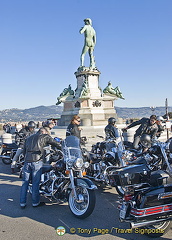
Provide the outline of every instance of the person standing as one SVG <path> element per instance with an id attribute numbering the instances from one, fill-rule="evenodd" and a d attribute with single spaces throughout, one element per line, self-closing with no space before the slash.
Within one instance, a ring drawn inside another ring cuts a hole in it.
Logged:
<path id="1" fill-rule="evenodd" d="M 74 115 L 72 118 L 70 123 L 67 128 L 66 133 L 66 137 L 72 135 L 78 137 L 80 140 L 81 136 L 81 128 L 79 127 L 81 120 L 79 116 L 78 115 Z"/>
<path id="2" fill-rule="evenodd" d="M 48 145 L 54 146 L 55 147 L 61 150 L 61 148 L 60 144 L 51 137 L 48 133 L 46 129 L 47 128 L 42 127 L 39 131 L 26 139 L 24 146 L 23 153 L 25 156 L 24 160 L 23 175 L 22 184 L 20 194 L 20 204 L 21 208 L 25 208 L 26 206 L 27 192 L 30 180 L 31 178 L 32 180 L 32 206 L 35 207 L 45 205 L 45 203 L 40 202 L 39 187 L 42 172 L 44 147 Z"/>

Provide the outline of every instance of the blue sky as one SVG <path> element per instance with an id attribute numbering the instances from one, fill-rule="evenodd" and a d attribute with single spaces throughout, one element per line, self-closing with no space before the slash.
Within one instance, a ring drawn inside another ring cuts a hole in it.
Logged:
<path id="1" fill-rule="evenodd" d="M 80 28 L 84 25 L 83 19 L 87 18 L 91 18 L 97 35 L 97 41 L 94 53 L 97 67 L 101 72 L 99 85 L 103 90 L 107 85 L 108 81 L 111 81 L 114 87 L 119 86 L 126 100 L 116 100 L 115 105 L 121 107 L 164 106 L 166 97 L 170 107 L 172 104 L 172 0 L 166 0 L 78 0 L 0 0 L 0 78 L 1 88 L 0 103 L 0 110 L 10 108 L 27 108 L 42 105 L 46 106 L 55 104 L 57 98 L 64 88 L 71 84 L 74 90 L 76 87 L 76 79 L 74 73 L 80 65 L 80 56 L 84 42 L 84 36 L 79 33 Z M 89 63 L 89 59 L 87 54 L 85 58 L 86 67 Z"/>

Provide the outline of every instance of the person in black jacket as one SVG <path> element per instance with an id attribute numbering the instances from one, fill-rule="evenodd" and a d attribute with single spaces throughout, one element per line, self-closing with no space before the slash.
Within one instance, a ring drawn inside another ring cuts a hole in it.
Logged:
<path id="1" fill-rule="evenodd" d="M 123 129 L 123 130 L 127 130 L 138 125 L 140 125 L 140 126 L 136 131 L 134 136 L 133 147 L 136 149 L 138 149 L 138 145 L 140 141 L 140 137 L 144 134 L 146 134 L 150 135 L 152 139 L 155 138 L 158 130 L 158 127 L 156 123 L 156 115 L 151 115 L 150 118 L 143 118 L 130 124 L 130 125 Z"/>
<path id="2" fill-rule="evenodd" d="M 61 149 L 61 148 L 60 144 L 51 137 L 48 133 L 46 129 L 46 128 L 41 127 L 39 131 L 26 139 L 24 146 L 23 152 L 25 156 L 24 161 L 23 176 L 23 180 L 20 195 L 20 204 L 21 208 L 25 208 L 26 207 L 26 203 L 27 193 L 29 182 L 31 176 L 32 182 L 32 206 L 35 207 L 39 206 L 44 205 L 44 203 L 40 203 L 39 188 L 39 186 L 41 178 L 43 162 L 43 157 L 44 147 L 50 144 L 50 145 L 55 147 L 59 149 Z"/>
<path id="3" fill-rule="evenodd" d="M 23 128 L 17 133 L 16 134 L 15 140 L 18 146 L 18 148 L 12 160 L 11 167 L 11 172 L 14 173 L 14 169 L 15 169 L 16 162 L 18 159 L 21 153 L 23 153 L 23 149 L 25 141 L 25 139 L 35 133 L 35 127 L 36 125 L 34 121 L 30 121 L 27 126 Z"/>
<path id="4" fill-rule="evenodd" d="M 78 115 L 74 115 L 72 118 L 71 122 L 70 123 L 67 128 L 66 133 L 66 137 L 72 135 L 73 135 L 79 138 L 80 140 L 81 138 L 81 128 L 79 127 L 81 120 L 79 116 Z"/>
<path id="5" fill-rule="evenodd" d="M 119 138 L 119 134 L 118 129 L 115 125 L 116 121 L 117 120 L 113 117 L 112 117 L 108 119 L 108 124 L 105 128 L 106 140 L 110 138 L 115 138 L 115 139 Z"/>

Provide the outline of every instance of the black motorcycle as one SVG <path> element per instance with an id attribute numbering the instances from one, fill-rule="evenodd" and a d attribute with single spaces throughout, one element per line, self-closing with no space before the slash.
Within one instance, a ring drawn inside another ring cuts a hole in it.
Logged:
<path id="1" fill-rule="evenodd" d="M 7 165 L 11 164 L 12 162 L 12 160 L 14 156 L 15 155 L 19 145 L 20 139 L 24 138 L 22 137 L 24 136 L 20 133 L 16 132 L 15 138 L 15 142 L 11 143 L 4 143 L 2 144 L 2 148 L 0 158 L 1 158 L 3 163 Z M 16 164 L 16 167 L 19 168 L 23 165 L 23 161 L 24 157 L 22 153 L 19 157 L 19 158 Z"/>
<path id="2" fill-rule="evenodd" d="M 125 161 L 125 166 L 136 164 L 147 164 L 152 172 L 159 170 L 167 170 L 168 172 L 172 172 L 172 160 L 170 156 L 170 147 L 171 139 L 170 139 L 164 143 L 154 139 L 155 140 L 147 141 L 141 141 L 142 147 L 148 150 L 144 151 L 146 152 L 139 153 L 139 154 L 132 151 L 128 150 L 123 151 L 122 156 L 123 161 Z M 116 186 L 116 189 L 119 195 L 123 196 L 124 195 L 124 191 L 122 187 L 123 186 Z M 109 181 L 111 182 L 111 185 L 114 185 L 113 180 L 114 182 L 114 179 L 110 177 Z"/>
<path id="3" fill-rule="evenodd" d="M 97 187 L 93 183 L 93 182 L 88 179 L 84 177 L 85 173 L 85 168 L 89 166 L 88 162 L 84 163 L 80 146 L 80 141 L 77 137 L 73 136 L 68 136 L 62 143 L 62 152 L 63 158 L 56 161 L 53 167 L 50 165 L 44 166 L 43 169 L 44 172 L 42 176 L 42 180 L 40 184 L 40 194 L 48 198 L 49 200 L 59 202 L 64 202 L 68 201 L 71 212 L 78 218 L 82 219 L 87 217 L 93 212 L 95 205 L 96 198 L 95 197 L 95 191 L 94 191 Z M 31 183 L 28 190 L 32 193 L 32 185 Z M 57 155 L 59 156 L 59 151 L 54 157 Z"/>
<path id="4" fill-rule="evenodd" d="M 7 165 L 11 164 L 13 156 L 14 156 L 18 148 L 18 145 L 15 143 L 3 143 L 2 145 L 2 149 L 0 157 L 1 158 L 3 163 Z"/>
<path id="5" fill-rule="evenodd" d="M 172 169 L 167 158 L 166 161 L 167 167 L 165 171 L 160 169 L 156 171 L 152 171 L 151 166 L 146 163 L 134 164 L 117 170 L 111 173 L 111 178 L 113 178 L 115 184 L 122 187 L 124 191 L 124 196 L 120 197 L 119 204 L 118 208 L 120 212 L 120 220 L 125 222 L 129 222 L 132 228 L 137 229 L 143 227 L 142 233 L 146 234 L 151 237 L 159 237 L 169 230 L 171 224 L 172 216 Z M 172 147 L 170 147 L 170 142 L 166 142 L 166 147 L 169 153 L 172 153 Z"/>
<path id="6" fill-rule="evenodd" d="M 111 185 L 110 181 L 108 176 L 109 172 L 117 167 L 125 166 L 125 163 L 122 158 L 122 153 L 124 149 L 124 147 L 122 141 L 117 141 L 116 138 L 110 138 L 101 142 L 97 142 L 96 144 L 92 146 L 91 152 L 89 154 L 89 159 L 90 167 L 86 169 L 87 174 L 86 176 L 94 181 L 102 183 L 106 185 Z M 96 135 L 99 137 L 103 139 L 104 139 L 104 137 Z"/>

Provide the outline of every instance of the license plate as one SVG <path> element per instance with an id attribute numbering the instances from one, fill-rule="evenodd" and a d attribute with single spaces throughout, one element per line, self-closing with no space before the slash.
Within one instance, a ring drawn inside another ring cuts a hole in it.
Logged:
<path id="1" fill-rule="evenodd" d="M 127 205 L 124 203 L 123 203 L 120 210 L 120 217 L 121 219 L 125 219 L 127 209 Z"/>

